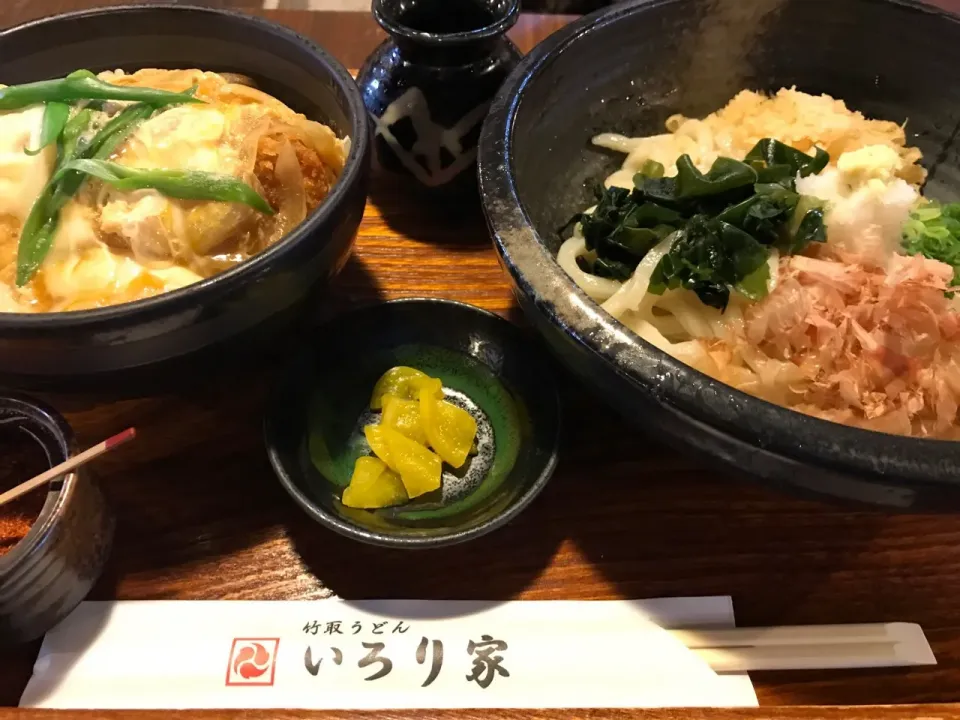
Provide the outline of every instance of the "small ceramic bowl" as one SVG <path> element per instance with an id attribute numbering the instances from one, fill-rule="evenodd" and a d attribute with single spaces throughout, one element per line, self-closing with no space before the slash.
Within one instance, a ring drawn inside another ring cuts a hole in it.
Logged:
<path id="1" fill-rule="evenodd" d="M 38 516 L 22 539 L 0 555 L 0 643 L 10 645 L 31 640 L 40 636 L 69 614 L 86 596 L 98 578 L 108 555 L 113 535 L 113 519 L 95 482 L 82 468 L 50 484 Z M 39 456 L 43 465 L 50 467 L 65 460 L 73 449 L 73 434 L 67 422 L 54 410 L 36 401 L 20 396 L 0 396 L 0 429 L 15 448 L 33 443 L 40 446 Z M 0 509 L 0 522 L 9 521 L 14 510 L 12 505 Z"/>
<path id="2" fill-rule="evenodd" d="M 557 462 L 560 422 L 559 398 L 548 360 L 516 327 L 500 317 L 471 306 L 444 300 L 412 299 L 384 303 L 343 315 L 317 332 L 313 346 L 286 369 L 273 394 L 264 429 L 269 458 L 283 486 L 312 518 L 341 534 L 372 544 L 411 548 L 447 545 L 475 538 L 509 522 L 539 493 L 551 476 Z M 478 423 L 478 453 L 455 475 L 445 468 L 442 489 L 404 505 L 374 511 L 346 508 L 338 500 L 350 479 L 356 458 L 370 453 L 361 428 L 376 419 L 367 408 L 375 382 L 385 371 L 397 365 L 412 366 L 442 381 L 449 400 L 469 410 Z"/>

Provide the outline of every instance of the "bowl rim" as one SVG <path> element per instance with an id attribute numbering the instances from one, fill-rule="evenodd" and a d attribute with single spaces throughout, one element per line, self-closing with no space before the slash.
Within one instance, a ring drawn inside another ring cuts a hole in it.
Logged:
<path id="1" fill-rule="evenodd" d="M 224 23 L 238 23 L 272 36 L 311 55 L 329 73 L 329 77 L 346 100 L 345 110 L 350 118 L 350 148 L 342 171 L 330 193 L 300 224 L 274 244 L 249 259 L 199 282 L 145 299 L 87 310 L 46 313 L 0 313 L 0 331 L 74 328 L 109 323 L 117 319 L 136 317 L 141 320 L 195 306 L 198 300 L 227 291 L 228 287 L 251 280 L 268 264 L 305 240 L 319 228 L 329 223 L 358 183 L 363 181 L 370 151 L 370 125 L 360 91 L 353 78 L 336 58 L 312 40 L 281 24 L 241 12 L 193 5 L 167 3 L 131 4 L 100 7 L 57 14 L 25 22 L 0 31 L 0 48 L 11 35 L 52 25 L 110 16 L 150 13 L 172 13 L 181 15 L 185 21 L 190 16 L 203 15 L 219 19 Z"/>
<path id="2" fill-rule="evenodd" d="M 883 475 L 899 481 L 953 485 L 960 481 L 956 475 L 957 441 L 909 437 L 856 428 L 810 416 L 751 396 L 704 374 L 654 347 L 607 313 L 562 270 L 536 230 L 520 198 L 515 180 L 512 131 L 527 88 L 569 47 L 588 34 L 595 33 L 624 18 L 683 0 L 630 0 L 589 14 L 556 32 L 527 54 L 501 87 L 484 122 L 479 142 L 478 171 L 483 208 L 498 254 L 520 293 L 533 300 L 550 324 L 563 331 L 584 350 L 613 367 L 615 371 L 665 409 L 700 421 L 733 438 L 809 465 L 854 472 L 865 477 Z M 936 15 L 959 25 L 960 17 L 916 0 L 885 0 L 905 11 Z M 685 395 L 682 390 L 671 390 L 667 396 L 656 391 L 656 375 L 670 374 L 679 379 L 676 386 L 695 385 L 698 391 Z M 622 348 L 612 357 L 608 349 L 612 345 Z M 705 394 L 714 398 L 714 405 L 701 399 Z"/>
<path id="3" fill-rule="evenodd" d="M 548 409 L 556 419 L 556 427 L 550 442 L 549 455 L 545 464 L 526 490 L 495 516 L 477 526 L 428 537 L 400 536 L 385 532 L 367 529 L 353 524 L 315 503 L 301 490 L 277 452 L 274 440 L 276 433 L 275 418 L 282 410 L 278 401 L 285 396 L 294 375 L 286 371 L 308 357 L 315 350 L 310 345 L 282 369 L 270 389 L 262 426 L 264 442 L 271 467 L 283 487 L 294 500 L 312 519 L 343 536 L 371 545 L 407 549 L 420 549 L 444 547 L 468 541 L 487 534 L 509 523 L 531 504 L 551 479 L 558 464 L 562 427 L 562 410 L 559 389 L 553 374 L 544 369 L 545 377 L 544 383 L 551 398 L 551 405 Z M 341 313 L 310 332 L 315 335 L 355 319 L 358 315 L 388 313 L 399 307 L 423 306 L 430 307 L 444 306 L 469 315 L 478 315 L 492 320 L 516 341 L 529 345 L 530 341 L 519 327 L 497 314 L 470 304 L 449 299 L 425 297 L 407 297 L 369 304 Z M 535 346 L 531 346 L 531 352 L 540 352 Z"/>
<path id="4" fill-rule="evenodd" d="M 24 562 L 39 548 L 45 544 L 54 526 L 62 516 L 66 506 L 73 498 L 79 473 L 75 470 L 63 475 L 59 491 L 49 486 L 43 507 L 27 533 L 7 552 L 0 556 L 0 582 Z M 33 423 L 43 425 L 52 431 L 56 440 L 56 449 L 64 458 L 54 460 L 61 463 L 75 450 L 75 441 L 72 429 L 64 417 L 48 404 L 20 393 L 4 393 L 0 398 L 0 405 L 19 413 Z M 38 440 L 49 454 L 52 444 L 44 440 Z"/>

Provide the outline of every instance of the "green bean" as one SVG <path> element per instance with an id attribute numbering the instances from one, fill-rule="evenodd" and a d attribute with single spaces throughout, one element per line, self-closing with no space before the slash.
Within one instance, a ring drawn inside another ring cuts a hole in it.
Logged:
<path id="1" fill-rule="evenodd" d="M 82 108 L 69 119 L 63 129 L 62 150 L 64 158 L 74 158 L 82 134 L 88 129 L 92 118 L 93 112 L 90 108 Z"/>
<path id="2" fill-rule="evenodd" d="M 76 148 L 72 155 L 64 154 L 63 161 L 58 167 L 58 171 L 67 162 L 77 159 L 104 159 L 110 156 L 119 144 L 131 134 L 141 122 L 147 119 L 155 110 L 148 105 L 138 104 L 127 107 L 113 118 L 86 144 Z M 81 186 L 85 178 L 82 172 L 71 172 L 53 176 L 50 182 L 58 185 L 48 208 L 51 212 L 60 210 L 70 198 L 74 196 Z"/>
<path id="3" fill-rule="evenodd" d="M 24 148 L 24 152 L 28 155 L 33 156 L 38 154 L 46 147 L 58 141 L 70 116 L 70 106 L 65 103 L 50 100 L 45 106 L 39 147 L 35 149 Z"/>
<path id="4" fill-rule="evenodd" d="M 139 124 L 152 116 L 156 108 L 148 104 L 143 103 L 129 106 L 108 121 L 91 141 L 88 151 L 84 152 L 83 157 L 104 159 L 114 152 L 117 146 L 133 132 Z"/>
<path id="5" fill-rule="evenodd" d="M 245 204 L 263 213 L 273 215 L 274 211 L 266 200 L 249 185 L 232 176 L 201 171 L 156 169 L 138 169 L 103 160 L 79 159 L 65 163 L 57 172 L 53 180 L 71 171 L 79 171 L 97 178 L 120 190 L 127 191 L 143 189 L 154 189 L 169 197 L 192 200 L 205 200 Z"/>
<path id="6" fill-rule="evenodd" d="M 18 246 L 16 285 L 21 288 L 32 278 L 50 250 L 59 216 L 59 212 L 48 212 L 53 196 L 54 184 L 48 183 L 34 203 L 23 225 Z"/>
<path id="7" fill-rule="evenodd" d="M 39 103 L 52 102 L 65 102 L 94 99 L 145 102 L 157 107 L 165 105 L 181 103 L 198 103 L 203 101 L 186 94 L 148 88 L 111 85 L 101 80 L 88 71 L 77 71 L 64 78 L 10 86 L 0 89 L 0 110 L 13 110 Z"/>
<path id="8" fill-rule="evenodd" d="M 16 282 L 18 287 L 25 285 L 33 276 L 51 248 L 59 218 L 59 210 L 69 197 L 59 197 L 63 183 L 55 183 L 52 178 L 46 184 L 35 201 L 22 227 L 18 247 Z M 77 152 L 80 136 L 88 129 L 93 111 L 83 108 L 67 121 L 63 129 L 61 154 L 63 160 L 73 160 Z M 79 176 L 78 187 L 84 176 Z"/>

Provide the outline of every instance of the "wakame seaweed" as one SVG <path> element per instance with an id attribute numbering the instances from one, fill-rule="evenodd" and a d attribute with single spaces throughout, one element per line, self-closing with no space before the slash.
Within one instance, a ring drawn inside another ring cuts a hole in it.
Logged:
<path id="1" fill-rule="evenodd" d="M 634 190 L 614 187 L 599 191 L 595 211 L 577 216 L 587 249 L 595 253 L 594 260 L 580 259 L 586 272 L 623 281 L 630 277 L 647 252 L 673 232 L 677 234 L 671 248 L 654 270 L 649 291 L 657 294 L 680 286 L 695 292 L 703 303 L 724 310 L 733 289 L 753 299 L 764 297 L 769 276 L 767 261 L 772 247 L 784 254 L 798 253 L 811 242 L 825 242 L 824 214 L 819 199 L 798 195 L 794 178 L 820 172 L 830 160 L 827 153 L 817 148 L 813 157 L 772 139 L 762 139 L 741 161 L 720 156 L 706 174 L 699 171 L 687 154 L 677 160 L 677 176 L 664 178 L 662 165 L 648 161 L 634 177 Z"/>

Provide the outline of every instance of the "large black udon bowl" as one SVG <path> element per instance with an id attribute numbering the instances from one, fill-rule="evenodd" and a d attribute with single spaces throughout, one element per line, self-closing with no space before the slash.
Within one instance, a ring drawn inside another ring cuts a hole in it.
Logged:
<path id="1" fill-rule="evenodd" d="M 908 140 L 922 148 L 930 174 L 926 194 L 953 200 L 960 189 L 960 164 L 954 142 L 960 128 L 960 85 L 947 80 L 960 64 L 960 20 L 916 3 L 872 0 L 635 0 L 587 17 L 551 37 L 527 56 L 503 87 L 484 126 L 480 144 L 479 171 L 485 212 L 499 252 L 527 315 L 570 368 L 631 421 L 683 447 L 696 449 L 737 469 L 768 480 L 894 508 L 943 508 L 960 500 L 960 445 L 873 433 L 810 418 L 740 393 L 686 366 L 638 338 L 580 291 L 553 259 L 560 243 L 556 232 L 576 212 L 594 203 L 588 184 L 612 171 L 623 159 L 591 148 L 590 137 L 603 130 L 639 136 L 663 132 L 663 122 L 674 112 L 700 117 L 722 106 L 742 88 L 773 91 L 785 86 L 842 98 L 869 116 L 908 123 Z"/>
<path id="2" fill-rule="evenodd" d="M 193 286 L 142 301 L 89 311 L 32 315 L 0 313 L 0 385 L 35 389 L 101 391 L 125 387 L 124 392 L 142 392 L 169 385 L 210 366 L 222 369 L 288 326 L 346 262 L 363 212 L 369 172 L 369 130 L 367 116 L 357 86 L 344 68 L 324 50 L 286 28 L 243 14 L 180 6 L 153 5 L 117 7 L 60 15 L 0 32 L 0 82 L 12 84 L 65 75 L 76 69 L 196 68 L 240 73 L 252 77 L 260 87 L 310 118 L 329 124 L 339 136 L 349 135 L 353 145 L 341 177 L 329 196 L 301 225 L 275 245 L 245 263 Z"/>

